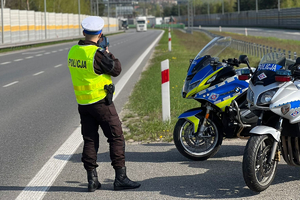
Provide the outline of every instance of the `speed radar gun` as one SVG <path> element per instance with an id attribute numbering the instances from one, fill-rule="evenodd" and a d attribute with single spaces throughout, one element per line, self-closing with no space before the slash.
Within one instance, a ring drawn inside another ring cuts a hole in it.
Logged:
<path id="1" fill-rule="evenodd" d="M 109 41 L 107 37 L 103 35 L 101 37 L 102 41 L 100 43 L 100 39 L 99 42 L 98 46 L 102 48 L 102 49 L 106 49 L 106 47 L 109 47 Z"/>

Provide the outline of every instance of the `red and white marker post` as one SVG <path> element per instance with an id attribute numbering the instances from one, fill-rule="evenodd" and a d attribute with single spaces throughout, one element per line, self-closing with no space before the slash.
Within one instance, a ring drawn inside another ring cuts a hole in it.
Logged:
<path id="1" fill-rule="evenodd" d="M 169 51 L 171 51 L 171 39 L 170 26 L 169 28 L 169 32 L 168 36 L 169 34 L 169 38 L 168 47 Z"/>
<path id="2" fill-rule="evenodd" d="M 162 95 L 162 115 L 163 121 L 169 121 L 170 119 L 170 92 L 169 75 L 169 61 L 168 59 L 161 62 L 161 71 L 162 83 L 161 87 Z"/>

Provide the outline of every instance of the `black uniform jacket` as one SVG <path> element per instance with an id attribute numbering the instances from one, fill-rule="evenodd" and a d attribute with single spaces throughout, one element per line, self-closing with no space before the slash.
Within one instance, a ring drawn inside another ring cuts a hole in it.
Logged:
<path id="1" fill-rule="evenodd" d="M 110 75 L 114 77 L 118 76 L 121 72 L 121 65 L 120 61 L 116 58 L 115 58 L 113 54 L 98 50 L 95 55 L 94 62 L 94 69 L 95 73 L 100 75 L 102 74 L 106 74 Z M 92 45 L 99 46 L 94 42 L 86 40 L 80 40 L 78 43 L 78 45 Z"/>

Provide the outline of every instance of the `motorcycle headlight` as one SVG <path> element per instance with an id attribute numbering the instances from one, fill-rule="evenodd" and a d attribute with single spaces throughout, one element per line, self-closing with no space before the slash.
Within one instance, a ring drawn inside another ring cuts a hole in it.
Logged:
<path id="1" fill-rule="evenodd" d="M 215 75 L 211 77 L 206 83 L 207 84 L 211 83 L 212 82 L 216 79 L 217 75 Z"/>
<path id="2" fill-rule="evenodd" d="M 197 87 L 200 81 L 197 81 L 189 85 L 188 89 L 188 93 L 189 92 L 195 88 L 196 87 Z"/>
<path id="3" fill-rule="evenodd" d="M 279 88 L 277 88 L 270 90 L 266 91 L 259 95 L 257 103 L 257 105 L 261 105 L 270 104 L 271 101 L 273 97 Z"/>

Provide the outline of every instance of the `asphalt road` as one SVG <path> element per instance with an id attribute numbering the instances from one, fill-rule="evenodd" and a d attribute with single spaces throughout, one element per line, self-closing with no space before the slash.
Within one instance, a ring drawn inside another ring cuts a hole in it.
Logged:
<path id="1" fill-rule="evenodd" d="M 1 114 L 0 123 L 1 127 L 0 136 L 0 199 L 14 199 L 19 195 L 23 194 L 25 189 L 28 194 L 25 199 L 39 199 L 29 195 L 39 192 L 43 193 L 38 197 L 46 200 L 71 199 L 168 199 L 276 199 L 300 199 L 299 182 L 300 175 L 298 168 L 288 166 L 281 160 L 274 183 L 265 191 L 258 194 L 253 192 L 246 187 L 242 175 L 242 155 L 246 141 L 238 139 L 225 140 L 219 152 L 212 158 L 203 162 L 198 162 L 189 160 L 179 154 L 173 143 L 130 144 L 126 144 L 126 163 L 128 175 L 132 180 L 138 181 L 143 185 L 138 189 L 127 191 L 113 191 L 114 170 L 110 164 L 107 141 L 102 135 L 98 157 L 99 168 L 97 168 L 99 178 L 103 188 L 92 193 L 87 193 L 87 181 L 86 174 L 81 161 L 82 144 L 71 154 L 53 154 L 64 145 L 66 140 L 75 133 L 80 139 L 80 133 L 75 131 L 79 128 L 79 118 L 66 61 L 68 50 L 75 43 L 69 43 L 54 46 L 28 50 L 4 55 L 0 55 L 0 94 Z M 159 31 L 151 31 L 140 33 L 130 30 L 126 34 L 110 36 L 111 52 L 122 61 L 123 70 L 122 75 L 113 81 L 120 87 L 124 77 L 130 67 L 135 65 L 136 61 L 161 32 Z M 150 52 L 141 63 L 124 87 L 115 100 L 118 112 L 120 112 L 149 57 Z M 57 176 L 53 177 L 45 170 L 39 178 L 45 181 L 53 179 L 50 185 L 30 184 L 51 159 L 67 162 Z"/>
<path id="2" fill-rule="evenodd" d="M 23 189 L 51 157 L 78 127 L 80 123 L 76 102 L 69 72 L 67 65 L 67 57 L 70 47 L 77 42 L 68 43 L 32 49 L 10 53 L 0 55 L 0 91 L 1 95 L 0 102 L 0 111 L 1 115 L 0 122 L 0 161 L 1 165 L 0 172 L 0 199 L 15 199 Z M 122 62 L 122 74 L 112 80 L 118 84 L 120 80 L 148 47 L 157 38 L 161 31 L 136 32 L 130 30 L 123 34 L 109 36 L 110 42 L 110 51 Z M 151 54 L 148 54 L 122 90 L 115 102 L 117 109 L 120 111 L 127 99 L 134 84 L 137 80 L 142 69 Z"/>

